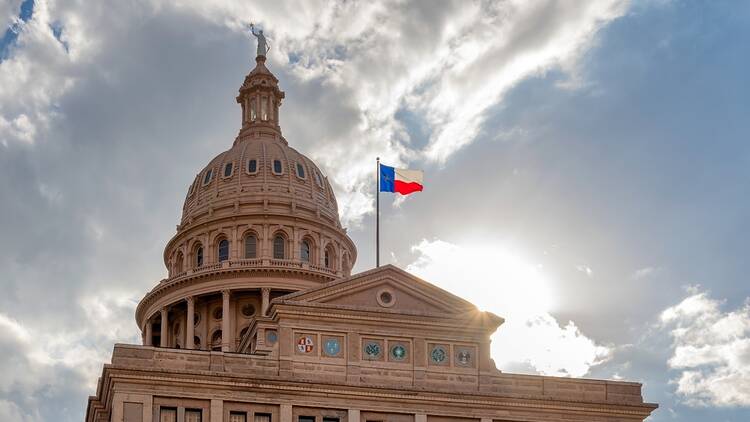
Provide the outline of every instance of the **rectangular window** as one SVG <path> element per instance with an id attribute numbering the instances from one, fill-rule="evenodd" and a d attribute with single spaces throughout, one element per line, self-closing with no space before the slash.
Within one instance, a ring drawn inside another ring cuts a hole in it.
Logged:
<path id="1" fill-rule="evenodd" d="M 230 415 L 229 422 L 247 422 L 247 413 L 245 412 L 230 412 Z"/>
<path id="2" fill-rule="evenodd" d="M 167 408 L 163 407 L 161 408 L 160 409 L 160 417 L 159 422 L 176 422 L 177 420 L 177 409 L 175 408 Z"/>
<path id="3" fill-rule="evenodd" d="M 261 100 L 261 120 L 266 121 L 268 120 L 268 106 L 267 101 L 268 101 L 267 97 L 262 97 Z"/>
<path id="4" fill-rule="evenodd" d="M 256 104 L 257 100 L 257 97 L 251 97 L 250 102 L 250 120 L 254 122 L 257 118 L 257 108 Z"/>
<path id="5" fill-rule="evenodd" d="M 323 417 L 323 422 L 339 422 L 339 418 L 335 417 Z"/>
<path id="6" fill-rule="evenodd" d="M 282 174 L 282 165 L 280 160 L 274 160 L 273 163 L 273 169 L 274 173 L 278 174 Z"/>
<path id="7" fill-rule="evenodd" d="M 257 239 L 254 235 L 250 235 L 245 238 L 245 258 L 248 259 L 256 258 L 256 251 Z"/>
<path id="8" fill-rule="evenodd" d="M 315 422 L 315 417 L 313 416 L 299 416 L 298 421 L 299 422 Z"/>
<path id="9" fill-rule="evenodd" d="M 257 171 L 257 160 L 253 159 L 252 159 L 248 161 L 248 172 L 251 173 L 256 173 Z"/>
<path id="10" fill-rule="evenodd" d="M 270 414 L 260 413 L 256 413 L 254 417 L 254 422 L 271 422 L 271 416 Z"/>
<path id="11" fill-rule="evenodd" d="M 297 176 L 303 179 L 305 178 L 305 173 L 304 168 L 301 163 L 297 163 Z"/>
<path id="12" fill-rule="evenodd" d="M 186 409 L 185 412 L 185 422 L 202 422 L 202 411 L 199 409 Z"/>

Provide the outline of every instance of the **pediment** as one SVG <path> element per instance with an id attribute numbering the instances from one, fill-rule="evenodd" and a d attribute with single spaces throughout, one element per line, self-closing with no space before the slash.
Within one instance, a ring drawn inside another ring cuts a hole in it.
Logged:
<path id="1" fill-rule="evenodd" d="M 364 310 L 378 310 L 390 312 L 431 315 L 459 315 L 478 311 L 474 305 L 432 284 L 393 266 L 389 265 L 339 280 L 308 290 L 281 297 L 284 302 L 311 303 Z"/>

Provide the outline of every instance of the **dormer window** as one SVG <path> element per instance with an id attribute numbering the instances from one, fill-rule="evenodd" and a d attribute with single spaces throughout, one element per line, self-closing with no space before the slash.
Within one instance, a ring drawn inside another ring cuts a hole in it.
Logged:
<path id="1" fill-rule="evenodd" d="M 253 174 L 257 173 L 257 160 L 255 159 L 251 159 L 249 160 L 248 161 L 247 167 L 247 171 L 249 174 Z"/>
<path id="2" fill-rule="evenodd" d="M 299 178 L 304 179 L 305 179 L 305 173 L 304 168 L 301 163 L 297 163 L 296 165 L 297 175 Z"/>
<path id="3" fill-rule="evenodd" d="M 210 169 L 206 171 L 203 182 L 203 185 L 206 185 L 211 181 L 212 177 L 212 169 Z"/>
<path id="4" fill-rule="evenodd" d="M 223 173 L 224 178 L 227 178 L 231 176 L 233 171 L 233 163 L 226 163 L 224 169 L 224 175 Z"/>
<path id="5" fill-rule="evenodd" d="M 282 164 L 280 160 L 274 160 L 273 163 L 273 173 L 279 175 L 283 173 L 283 171 Z"/>

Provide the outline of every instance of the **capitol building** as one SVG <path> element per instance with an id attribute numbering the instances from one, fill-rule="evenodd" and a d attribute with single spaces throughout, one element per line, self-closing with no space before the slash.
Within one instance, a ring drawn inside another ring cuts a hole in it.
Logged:
<path id="1" fill-rule="evenodd" d="M 241 85 L 236 100 L 241 108 L 241 128 L 231 147 L 209 161 L 188 187 L 180 221 L 162 256 L 169 274 L 149 291 L 138 304 L 134 317 L 142 335 L 142 345 L 115 344 L 110 363 L 105 364 L 94 395 L 89 398 L 85 422 L 542 422 L 559 421 L 594 422 L 643 421 L 658 405 L 643 401 L 640 383 L 513 374 L 498 371 L 490 355 L 490 336 L 503 325 L 503 319 L 391 265 L 351 275 L 358 251 L 340 222 L 337 201 L 329 181 L 312 160 L 292 148 L 281 132 L 280 111 L 285 95 L 266 63 L 265 54 L 258 54 L 255 66 Z"/>

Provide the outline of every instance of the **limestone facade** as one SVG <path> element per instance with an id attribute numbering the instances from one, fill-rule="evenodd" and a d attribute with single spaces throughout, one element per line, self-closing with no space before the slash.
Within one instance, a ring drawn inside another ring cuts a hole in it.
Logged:
<path id="1" fill-rule="evenodd" d="M 111 363 L 104 366 L 95 396 L 89 397 L 86 422 L 344 422 L 407 421 L 411 422 L 488 421 L 642 421 L 658 406 L 643 401 L 639 383 L 507 374 L 497 370 L 490 356 L 490 336 L 504 320 L 391 265 L 351 275 L 357 249 L 340 224 L 336 200 L 328 180 L 311 160 L 290 147 L 280 132 L 279 111 L 284 95 L 261 55 L 239 91 L 242 126 L 232 147 L 209 162 L 189 186 L 180 224 L 163 252 L 168 276 L 147 293 L 136 309 L 136 321 L 142 332 L 142 345 L 115 344 Z"/>

